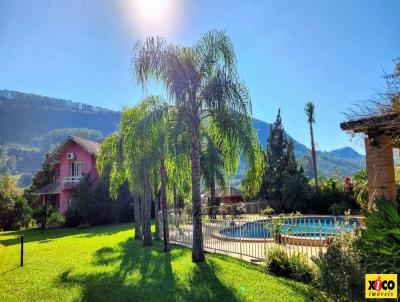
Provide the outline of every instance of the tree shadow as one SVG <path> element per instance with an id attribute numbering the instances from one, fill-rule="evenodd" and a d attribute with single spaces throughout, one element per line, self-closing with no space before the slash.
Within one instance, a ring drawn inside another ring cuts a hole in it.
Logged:
<path id="1" fill-rule="evenodd" d="M 31 229 L 7 232 L 0 233 L 0 244 L 7 246 L 18 244 L 20 243 L 20 236 L 24 234 L 24 242 L 26 243 L 39 241 L 39 242 L 43 243 L 51 241 L 53 239 L 62 238 L 68 236 L 75 236 L 85 238 L 96 237 L 101 236 L 112 235 L 121 231 L 125 231 L 133 228 L 132 223 L 126 223 L 120 224 L 98 226 L 91 228 L 84 229 L 70 228 L 48 229 L 43 231 L 39 229 Z M 2 239 L 2 238 L 12 236 L 13 238 Z"/>
<path id="2" fill-rule="evenodd" d="M 104 247 L 96 251 L 92 264 L 95 269 L 93 273 L 75 273 L 69 270 L 62 272 L 56 282 L 56 286 L 67 287 L 72 284 L 79 285 L 82 289 L 82 294 L 77 301 L 184 301 L 239 301 L 231 289 L 225 286 L 217 277 L 215 273 L 216 268 L 212 261 L 194 265 L 188 271 L 188 276 L 178 276 L 174 273 L 172 263 L 182 257 L 188 257 L 187 250 L 180 248 L 173 248 L 171 253 L 162 253 L 162 243 L 156 241 L 153 247 L 142 248 L 141 243 L 131 239 L 121 243 L 117 248 Z"/>

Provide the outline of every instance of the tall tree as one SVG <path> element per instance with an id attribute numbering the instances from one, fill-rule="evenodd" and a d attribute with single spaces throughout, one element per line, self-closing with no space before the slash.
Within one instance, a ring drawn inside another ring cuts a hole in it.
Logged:
<path id="1" fill-rule="evenodd" d="M 308 102 L 305 107 L 305 111 L 309 125 L 310 134 L 311 140 L 311 154 L 313 165 L 313 169 L 315 182 L 316 190 L 319 191 L 318 179 L 317 170 L 316 154 L 313 129 L 313 124 L 315 121 L 315 112 L 314 114 L 315 107 L 313 103 L 312 102 Z"/>
<path id="2" fill-rule="evenodd" d="M 294 148 L 294 142 L 292 138 L 289 138 L 287 145 L 286 157 L 287 159 L 285 172 L 290 175 L 291 174 L 295 174 L 297 171 L 298 173 L 297 166 L 297 162 L 295 157 Z"/>
<path id="3" fill-rule="evenodd" d="M 283 127 L 280 113 L 280 109 L 279 109 L 274 125 L 270 127 L 270 134 L 267 143 L 267 149 L 265 153 L 265 169 L 263 179 L 263 183 L 260 192 L 261 197 L 265 199 L 280 200 L 282 199 L 282 192 L 287 164 L 287 156 L 286 152 L 287 146 L 287 142 L 285 132 Z"/>
<path id="4" fill-rule="evenodd" d="M 207 120 L 213 123 L 220 134 L 220 138 L 230 140 L 237 148 L 252 151 L 253 144 L 250 138 L 252 132 L 250 115 L 251 111 L 251 104 L 246 86 L 239 80 L 236 70 L 236 58 L 231 40 L 224 32 L 213 31 L 206 33 L 193 47 L 184 47 L 168 44 L 163 38 L 148 38 L 144 41 L 138 41 L 133 54 L 132 63 L 137 81 L 144 86 L 151 76 L 163 83 L 171 100 L 177 111 L 178 120 L 186 125 L 191 137 L 190 147 L 191 159 L 192 202 L 193 212 L 193 237 L 192 262 L 201 262 L 205 260 L 203 245 L 201 207 L 200 178 L 200 152 L 201 148 L 200 131 L 202 121 Z M 247 158 L 254 159 L 254 153 Z"/>

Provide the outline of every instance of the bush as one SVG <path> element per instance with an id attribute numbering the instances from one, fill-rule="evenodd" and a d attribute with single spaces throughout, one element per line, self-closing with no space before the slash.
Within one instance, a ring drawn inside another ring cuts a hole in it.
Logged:
<path id="1" fill-rule="evenodd" d="M 381 199 L 378 200 L 376 200 L 376 208 L 377 209 L 366 215 L 365 220 L 366 228 L 362 230 L 362 238 L 360 246 L 364 256 L 367 260 L 366 262 L 368 273 L 398 273 L 400 269 L 400 216 L 395 202 L 391 202 Z"/>
<path id="2" fill-rule="evenodd" d="M 266 208 L 260 211 L 261 214 L 269 216 L 274 214 L 275 210 L 274 212 L 274 209 L 269 206 L 266 207 Z"/>
<path id="3" fill-rule="evenodd" d="M 320 252 L 318 257 L 314 257 L 313 260 L 319 269 L 319 272 L 317 276 L 317 284 L 331 296 L 336 301 L 364 301 L 364 278 L 365 270 L 361 253 L 358 247 L 360 238 L 355 234 L 349 233 L 347 234 L 335 237 L 332 242 L 328 247 L 326 253 Z"/>
<path id="4" fill-rule="evenodd" d="M 343 185 L 339 179 L 330 178 L 326 181 L 320 185 L 319 191 L 314 191 L 311 195 L 309 201 L 307 205 L 307 209 L 312 209 L 316 212 L 320 214 L 330 214 L 330 209 L 333 204 L 346 200 L 347 196 L 344 190 Z"/>
<path id="5" fill-rule="evenodd" d="M 307 260 L 304 255 L 300 253 L 297 253 L 289 257 L 290 277 L 295 280 L 307 283 L 312 281 L 314 279 L 314 275 L 315 275 L 314 271 L 311 267 L 307 262 Z"/>
<path id="6" fill-rule="evenodd" d="M 63 226 L 65 223 L 65 218 L 62 214 L 57 211 L 55 211 L 51 213 L 47 221 L 47 223 L 48 227 L 55 228 L 57 228 Z"/>
<path id="7" fill-rule="evenodd" d="M 245 204 L 242 202 L 238 202 L 240 203 L 227 204 L 223 204 L 223 202 L 220 206 L 220 211 L 221 215 L 225 216 L 226 215 L 231 215 L 233 219 L 240 215 L 245 213 Z"/>
<path id="8" fill-rule="evenodd" d="M 81 219 L 78 208 L 78 203 L 76 200 L 72 200 L 69 206 L 65 216 L 66 221 L 66 225 L 69 227 L 74 227 L 78 226 L 81 220 Z"/>
<path id="9" fill-rule="evenodd" d="M 297 281 L 306 282 L 311 282 L 314 277 L 314 273 L 312 268 L 308 264 L 305 256 L 299 253 L 294 254 L 290 256 L 287 253 L 284 249 L 278 246 L 269 249 L 266 255 L 266 260 L 267 270 L 275 275 L 289 278 L 293 279 Z"/>
<path id="10" fill-rule="evenodd" d="M 275 246 L 268 250 L 266 254 L 266 262 L 267 270 L 272 273 L 278 276 L 290 277 L 289 259 L 288 255 L 284 249 L 278 246 Z"/>
<path id="11" fill-rule="evenodd" d="M 335 203 L 329 208 L 330 212 L 334 215 L 336 216 L 340 215 L 344 215 L 345 211 L 346 211 L 352 207 L 345 201 L 340 201 L 342 202 Z"/>

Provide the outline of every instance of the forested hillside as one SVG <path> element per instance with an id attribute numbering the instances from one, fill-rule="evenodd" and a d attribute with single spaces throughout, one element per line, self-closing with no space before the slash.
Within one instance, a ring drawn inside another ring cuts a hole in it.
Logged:
<path id="1" fill-rule="evenodd" d="M 92 106 L 82 103 L 6 90 L 0 90 L 0 173 L 9 172 L 20 177 L 20 185 L 29 185 L 31 177 L 40 166 L 45 154 L 69 135 L 75 134 L 92 139 L 97 140 L 115 131 L 120 119 L 120 112 Z M 329 152 L 318 152 L 318 164 L 320 173 L 327 176 L 334 175 L 350 175 L 364 166 L 365 157 L 348 147 Z M 297 160 L 302 164 L 307 174 L 311 175 L 310 149 L 295 140 L 295 151 Z M 254 118 L 253 125 L 257 131 L 260 143 L 265 147 L 269 133 L 269 124 Z M 236 176 L 231 182 L 237 183 L 246 167 L 242 164 Z"/>

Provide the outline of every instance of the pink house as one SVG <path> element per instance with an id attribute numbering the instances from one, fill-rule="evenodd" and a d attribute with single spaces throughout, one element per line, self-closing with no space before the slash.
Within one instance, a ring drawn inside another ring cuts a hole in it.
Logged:
<path id="1" fill-rule="evenodd" d="M 83 177 L 90 177 L 94 187 L 98 184 L 99 178 L 96 167 L 96 154 L 99 149 L 99 143 L 76 136 L 69 136 L 62 144 L 52 151 L 46 161 L 51 165 L 53 165 L 56 175 L 53 182 L 37 190 L 34 194 L 41 196 L 43 202 L 58 208 L 61 213 L 65 213 L 67 211 L 69 204 L 72 199 L 73 188 L 80 182 Z"/>

